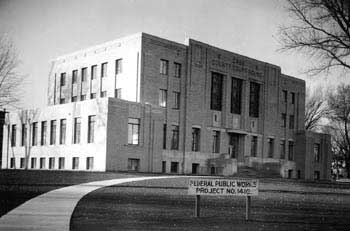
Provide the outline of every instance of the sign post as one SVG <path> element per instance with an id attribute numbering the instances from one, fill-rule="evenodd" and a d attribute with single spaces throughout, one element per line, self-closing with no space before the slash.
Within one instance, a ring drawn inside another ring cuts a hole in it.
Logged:
<path id="1" fill-rule="evenodd" d="M 200 195 L 217 196 L 246 196 L 246 210 L 245 219 L 249 221 L 251 201 L 251 196 L 258 196 L 258 187 L 259 183 L 257 179 L 212 179 L 196 178 L 189 180 L 188 191 L 188 195 L 196 195 L 195 208 L 195 217 L 200 217 Z"/>

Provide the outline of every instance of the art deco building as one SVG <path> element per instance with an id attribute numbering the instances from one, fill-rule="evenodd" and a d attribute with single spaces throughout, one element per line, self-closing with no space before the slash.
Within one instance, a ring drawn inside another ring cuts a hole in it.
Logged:
<path id="1" fill-rule="evenodd" d="M 134 35 L 59 57 L 51 62 L 48 91 L 48 107 L 41 109 L 13 112 L 7 115 L 3 141 L 2 168 L 53 169 L 107 171 L 138 171 L 142 172 L 200 174 L 232 175 L 243 170 L 268 171 L 283 177 L 311 179 L 328 179 L 330 175 L 330 136 L 323 134 L 312 133 L 304 131 L 305 81 L 281 73 L 280 67 L 227 51 L 189 38 L 185 45 L 143 33 L 139 33 Z"/>

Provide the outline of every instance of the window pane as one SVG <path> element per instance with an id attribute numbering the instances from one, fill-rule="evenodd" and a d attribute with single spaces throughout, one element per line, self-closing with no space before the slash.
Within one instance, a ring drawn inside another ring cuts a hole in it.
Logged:
<path id="1" fill-rule="evenodd" d="M 242 83 L 243 82 L 241 79 L 233 78 L 232 77 L 231 94 L 231 113 L 240 114 L 241 114 L 241 105 Z"/>
<path id="2" fill-rule="evenodd" d="M 97 74 L 97 65 L 93 65 L 91 68 L 91 79 L 95 79 Z"/>
<path id="3" fill-rule="evenodd" d="M 250 90 L 249 107 L 249 116 L 254 117 L 259 117 L 259 98 L 260 88 L 260 84 L 254 82 L 250 82 Z"/>
<path id="4" fill-rule="evenodd" d="M 223 75 L 216 73 L 212 73 L 211 92 L 211 102 L 210 109 L 212 110 L 216 110 L 221 111 L 222 107 L 222 89 Z"/>

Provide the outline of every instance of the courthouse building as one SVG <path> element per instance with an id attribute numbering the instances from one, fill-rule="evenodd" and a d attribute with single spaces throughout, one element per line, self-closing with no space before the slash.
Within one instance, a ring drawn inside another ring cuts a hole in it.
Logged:
<path id="1" fill-rule="evenodd" d="M 276 173 L 282 177 L 310 179 L 328 179 L 330 175 L 330 136 L 304 131 L 305 91 L 305 81 L 281 73 L 280 67 L 221 49 L 189 38 L 185 45 L 143 33 L 133 35 L 59 57 L 51 62 L 50 66 L 48 92 L 48 106 L 41 109 L 17 111 L 6 114 L 6 118 L 3 137 L 2 168 L 21 169 L 34 169 L 108 171 L 135 171 L 155 173 L 233 175 L 245 168 Z"/>

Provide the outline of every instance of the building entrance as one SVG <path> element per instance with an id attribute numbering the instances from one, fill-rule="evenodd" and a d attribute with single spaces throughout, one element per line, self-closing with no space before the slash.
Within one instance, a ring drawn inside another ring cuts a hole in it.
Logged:
<path id="1" fill-rule="evenodd" d="M 238 158 L 238 154 L 240 150 L 239 143 L 240 143 L 239 141 L 240 135 L 236 133 L 229 133 L 229 148 L 228 152 L 231 158 Z"/>

